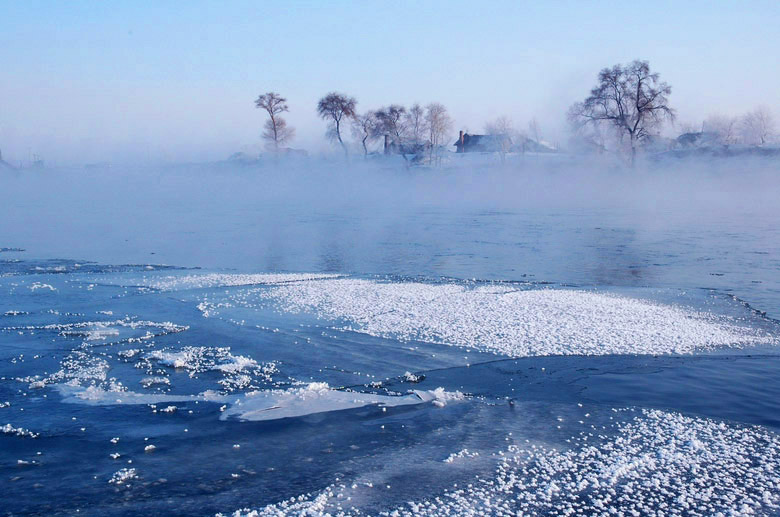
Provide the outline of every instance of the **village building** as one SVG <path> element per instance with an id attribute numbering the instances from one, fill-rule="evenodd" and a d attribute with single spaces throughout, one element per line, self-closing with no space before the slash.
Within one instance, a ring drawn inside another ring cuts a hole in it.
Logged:
<path id="1" fill-rule="evenodd" d="M 505 134 L 489 135 L 474 135 L 466 133 L 461 130 L 457 141 L 453 144 L 456 148 L 456 153 L 473 152 L 505 152 L 510 149 L 512 145 L 512 141 L 510 136 Z"/>

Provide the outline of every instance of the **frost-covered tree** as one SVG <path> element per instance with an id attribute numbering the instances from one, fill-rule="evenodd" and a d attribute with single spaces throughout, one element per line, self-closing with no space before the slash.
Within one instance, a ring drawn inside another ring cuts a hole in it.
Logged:
<path id="1" fill-rule="evenodd" d="M 702 132 L 711 133 L 716 136 L 718 144 L 727 146 L 736 144 L 738 140 L 738 119 L 734 117 L 714 114 L 707 117 L 702 124 Z"/>
<path id="2" fill-rule="evenodd" d="M 328 136 L 332 139 L 338 141 L 344 151 L 345 155 L 348 154 L 348 150 L 342 138 L 341 132 L 342 124 L 355 117 L 355 111 L 357 103 L 356 99 L 340 93 L 332 92 L 319 100 L 317 107 L 317 111 L 320 117 L 329 121 L 331 125 L 328 130 Z"/>
<path id="3" fill-rule="evenodd" d="M 617 128 L 621 137 L 628 137 L 632 162 L 635 160 L 636 148 L 641 141 L 650 135 L 666 120 L 674 120 L 675 113 L 668 103 L 668 98 L 671 93 L 671 86 L 661 81 L 658 73 L 651 73 L 648 61 L 637 60 L 627 65 L 616 65 L 611 68 L 605 68 L 599 73 L 597 86 L 592 89 L 590 94 L 583 102 L 575 104 L 570 110 L 569 115 L 573 122 L 581 125 L 607 122 Z"/>
<path id="4" fill-rule="evenodd" d="M 440 163 L 441 159 L 440 151 L 442 142 L 446 141 L 453 124 L 445 106 L 438 103 L 429 103 L 425 109 L 425 121 L 428 132 L 429 142 L 430 140 L 429 161 L 431 164 L 435 163 Z"/>
<path id="5" fill-rule="evenodd" d="M 540 128 L 538 122 L 536 118 L 532 118 L 528 124 L 528 135 L 533 138 L 535 142 L 539 143 L 541 138 L 541 133 Z"/>
<path id="6" fill-rule="evenodd" d="M 367 144 L 375 140 L 379 137 L 379 123 L 375 112 L 369 111 L 362 114 L 356 114 L 352 122 L 352 132 L 354 136 L 360 140 L 364 151 L 364 156 L 367 156 L 368 152 Z"/>
<path id="7" fill-rule="evenodd" d="M 422 145 L 427 134 L 425 115 L 425 110 L 418 104 L 416 103 L 411 106 L 405 115 L 406 122 L 405 123 L 408 130 L 408 142 L 414 146 Z"/>
<path id="8" fill-rule="evenodd" d="M 775 122 L 771 112 L 767 107 L 761 106 L 742 116 L 740 127 L 740 132 L 745 143 L 749 145 L 763 146 L 771 141 L 774 136 L 775 126 Z"/>
<path id="9" fill-rule="evenodd" d="M 259 96 L 255 103 L 256 107 L 265 110 L 269 117 L 265 124 L 265 129 L 262 136 L 267 141 L 267 147 L 272 147 L 276 153 L 281 145 L 293 138 L 294 134 L 294 128 L 288 126 L 286 120 L 279 114 L 289 111 L 287 104 L 287 100 L 274 92 L 269 92 Z"/>
<path id="10" fill-rule="evenodd" d="M 485 132 L 493 138 L 496 146 L 497 152 L 500 154 L 502 162 L 505 160 L 505 155 L 510 151 L 512 144 L 512 139 L 516 133 L 513 122 L 509 117 L 501 116 L 485 125 Z"/>
<path id="11" fill-rule="evenodd" d="M 382 135 L 387 135 L 399 146 L 403 145 L 407 140 L 408 136 L 408 127 L 406 123 L 406 110 L 403 106 L 397 105 L 392 105 L 377 110 L 375 114 L 378 121 L 378 129 Z"/>

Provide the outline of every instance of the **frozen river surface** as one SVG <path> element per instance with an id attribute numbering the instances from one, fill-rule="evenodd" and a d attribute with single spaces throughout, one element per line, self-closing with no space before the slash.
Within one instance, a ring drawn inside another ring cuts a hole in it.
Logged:
<path id="1" fill-rule="evenodd" d="M 659 207 L 609 203 L 552 208 L 508 201 L 419 195 L 431 185 L 374 182 L 385 191 L 359 203 L 350 187 L 300 195 L 289 186 L 225 175 L 205 186 L 180 172 L 171 175 L 90 181 L 75 189 L 69 174 L 43 179 L 4 179 L 0 261 L 0 511 L 4 515 L 255 514 L 492 515 L 636 512 L 645 515 L 779 514 L 780 505 L 780 242 L 773 213 L 759 203 L 723 210 L 710 202 Z M 387 194 L 416 194 L 389 202 Z"/>

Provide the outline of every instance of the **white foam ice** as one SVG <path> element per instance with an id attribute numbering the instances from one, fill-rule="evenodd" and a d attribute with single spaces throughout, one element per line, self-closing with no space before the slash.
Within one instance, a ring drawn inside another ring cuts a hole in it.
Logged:
<path id="1" fill-rule="evenodd" d="M 312 312 L 322 319 L 346 322 L 341 328 L 375 336 L 406 340 L 418 340 L 476 349 L 516 357 L 543 355 L 660 354 L 686 353 L 719 347 L 777 343 L 777 338 L 759 330 L 741 325 L 733 319 L 678 306 L 601 292 L 570 289 L 522 289 L 516 286 L 500 285 L 429 284 L 416 282 L 388 282 L 342 278 L 300 282 L 255 291 L 258 298 L 273 301 L 280 310 L 292 312 Z"/>
<path id="2" fill-rule="evenodd" d="M 445 463 L 452 463 L 459 459 L 467 458 L 465 459 L 473 458 L 479 456 L 479 453 L 475 451 L 473 452 L 469 451 L 469 450 L 465 448 L 455 453 L 450 454 L 450 455 L 442 461 Z"/>
<path id="3" fill-rule="evenodd" d="M 250 392 L 234 402 L 220 417 L 223 420 L 234 417 L 244 420 L 258 421 L 297 417 L 312 414 L 358 408 L 370 405 L 389 407 L 420 404 L 430 402 L 442 407 L 449 400 L 461 400 L 465 397 L 459 392 L 446 392 L 442 387 L 432 391 L 417 390 L 406 395 L 398 396 L 382 395 L 331 389 L 327 383 L 315 382 L 301 387 L 284 390 L 270 390 Z"/>
<path id="4" fill-rule="evenodd" d="M 181 332 L 188 329 L 188 326 L 178 325 L 171 322 L 159 322 L 125 318 L 109 321 L 87 321 L 68 323 L 62 323 L 42 325 L 29 325 L 4 327 L 5 330 L 37 332 L 35 331 L 54 331 L 65 337 L 81 337 L 88 341 L 103 340 L 120 335 L 120 329 L 140 330 L 147 329 L 146 334 L 136 337 L 128 338 L 129 341 L 139 341 L 146 340 L 166 334 Z"/>
<path id="5" fill-rule="evenodd" d="M 40 282 L 33 282 L 28 288 L 32 291 L 42 290 L 57 291 L 57 289 L 53 286 L 49 284 Z"/>
<path id="6" fill-rule="evenodd" d="M 169 378 L 165 377 L 155 376 L 145 377 L 139 381 L 141 385 L 145 388 L 149 388 L 156 385 L 160 385 L 169 386 L 171 383 Z"/>
<path id="7" fill-rule="evenodd" d="M 500 459 L 493 475 L 472 478 L 465 485 L 384 511 L 379 515 L 397 517 L 455 515 L 473 516 L 482 515 L 761 515 L 778 513 L 780 506 L 780 437 L 760 427 L 747 427 L 657 410 L 643 410 L 635 417 L 614 425 L 608 432 L 594 425 L 572 439 L 572 448 L 564 450 L 538 445 L 522 446 L 512 445 L 497 455 Z M 232 513 L 234 517 L 250 517 L 300 515 L 362 515 L 361 510 L 350 503 L 360 499 L 354 490 L 366 488 L 340 484 L 328 486 L 319 493 L 305 494 L 258 509 L 243 509 Z"/>
<path id="8" fill-rule="evenodd" d="M 230 347 L 218 347 L 186 346 L 181 348 L 152 351 L 146 355 L 147 359 L 155 360 L 159 364 L 188 371 L 191 377 L 206 371 L 216 371 L 221 373 L 223 377 L 217 382 L 228 392 L 252 387 L 258 381 L 268 383 L 272 382 L 274 374 L 278 373 L 278 368 L 275 362 L 260 363 L 250 358 L 244 356 L 230 354 Z"/>
<path id="9" fill-rule="evenodd" d="M 0 427 L 0 432 L 7 435 L 13 435 L 21 437 L 36 438 L 40 435 L 25 428 L 19 427 L 15 427 L 10 424 L 6 424 Z"/>
<path id="10" fill-rule="evenodd" d="M 129 481 L 138 477 L 136 468 L 123 468 L 113 474 L 111 478 L 107 481 L 111 484 L 120 485 L 125 484 Z"/>
<path id="11" fill-rule="evenodd" d="M 63 398 L 63 402 L 93 405 L 120 405 L 155 404 L 201 400 L 206 400 L 202 394 L 192 395 L 183 394 L 177 395 L 150 393 L 140 393 L 124 389 L 118 389 L 104 388 L 96 385 L 82 386 L 76 383 L 62 383 L 54 386 Z"/>

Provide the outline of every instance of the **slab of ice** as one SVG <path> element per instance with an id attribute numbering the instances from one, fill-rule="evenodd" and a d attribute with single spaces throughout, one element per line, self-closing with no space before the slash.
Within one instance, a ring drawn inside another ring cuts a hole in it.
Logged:
<path id="1" fill-rule="evenodd" d="M 439 407 L 443 407 L 447 402 L 466 399 L 461 392 L 448 392 L 441 388 L 429 391 L 417 390 L 406 395 L 391 396 L 339 390 L 331 388 L 325 383 L 315 382 L 304 386 L 285 390 L 252 391 L 239 396 L 222 394 L 210 391 L 192 395 L 147 394 L 128 391 L 107 390 L 96 386 L 83 387 L 73 384 L 65 384 L 55 385 L 65 402 L 95 405 L 156 404 L 175 402 L 202 401 L 228 404 L 228 408 L 221 412 L 220 419 L 225 420 L 232 417 L 248 421 L 262 421 L 305 416 L 312 414 L 358 408 L 370 405 L 386 407 L 421 404 L 430 402 Z M 166 412 L 167 408 L 159 410 Z"/>
<path id="2" fill-rule="evenodd" d="M 464 398 L 462 394 L 447 392 L 441 388 L 431 391 L 418 390 L 407 395 L 399 396 L 378 395 L 365 393 L 336 390 L 329 387 L 327 383 L 315 382 L 302 387 L 285 390 L 273 390 L 249 392 L 220 415 L 222 420 L 234 417 L 244 420 L 258 421 L 297 417 L 311 414 L 357 408 L 372 405 L 388 407 L 419 404 L 427 402 L 446 404 L 446 400 L 459 400 Z"/>
<path id="3" fill-rule="evenodd" d="M 740 325 L 732 319 L 677 306 L 611 294 L 571 289 L 525 289 L 503 285 L 486 285 L 474 287 L 461 284 L 429 284 L 413 282 L 392 283 L 358 279 L 333 279 L 294 283 L 256 291 L 257 298 L 274 301 L 281 310 L 292 312 L 313 312 L 323 319 L 347 322 L 342 328 L 377 336 L 405 340 L 418 340 L 470 348 L 517 357 L 543 355 L 657 354 L 686 353 L 719 347 L 777 343 L 777 338 L 755 329 Z"/>

